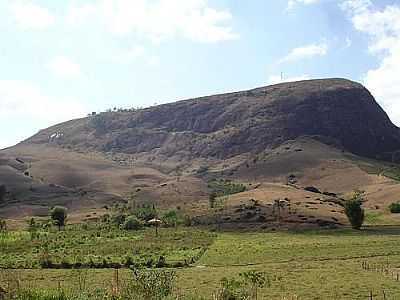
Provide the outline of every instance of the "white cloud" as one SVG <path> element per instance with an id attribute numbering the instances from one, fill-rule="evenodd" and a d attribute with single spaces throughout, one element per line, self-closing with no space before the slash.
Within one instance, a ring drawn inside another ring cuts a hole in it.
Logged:
<path id="1" fill-rule="evenodd" d="M 80 65 L 74 62 L 70 59 L 68 57 L 62 56 L 59 56 L 55 57 L 48 63 L 46 67 L 55 75 L 59 77 L 66 78 L 74 78 L 79 77 L 81 73 L 80 69 Z"/>
<path id="2" fill-rule="evenodd" d="M 371 54 L 376 55 L 380 61 L 380 65 L 377 68 L 369 70 L 364 77 L 364 83 L 376 98 L 379 103 L 383 106 L 395 124 L 400 124 L 400 77 L 397 75 L 400 74 L 400 5 L 387 6 L 381 10 L 376 9 L 369 0 L 354 0 L 343 2 L 341 7 L 348 13 L 354 26 L 358 31 L 366 33 L 370 37 L 369 48 Z"/>
<path id="3" fill-rule="evenodd" d="M 20 27 L 25 30 L 31 29 L 35 29 L 40 30 L 45 29 L 52 25 L 55 21 L 55 17 L 49 10 L 45 8 L 26 1 L 15 1 L 10 4 L 10 8 L 13 16 L 15 20 Z"/>
<path id="4" fill-rule="evenodd" d="M 39 87 L 30 82 L 6 80 L 0 80 L 0 123 L 7 128 L 12 128 L 12 130 L 4 130 L 0 143 L 0 148 L 7 147 L 13 145 L 35 133 L 40 129 L 45 128 L 54 124 L 76 118 L 85 116 L 86 109 L 75 99 L 63 98 L 52 99 L 44 94 Z"/>
<path id="5" fill-rule="evenodd" d="M 341 8 L 345 11 L 351 15 L 360 14 L 369 10 L 369 9 L 372 5 L 372 2 L 369 0 L 345 0 L 340 3 Z"/>
<path id="6" fill-rule="evenodd" d="M 345 47 L 343 48 L 347 49 L 345 48 L 350 48 L 352 45 L 352 41 L 348 36 L 345 41 Z"/>
<path id="7" fill-rule="evenodd" d="M 304 5 L 308 5 L 317 3 L 321 0 L 289 0 L 288 3 L 287 9 L 289 10 L 293 9 L 296 5 L 300 4 Z"/>
<path id="8" fill-rule="evenodd" d="M 280 63 L 284 63 L 296 61 L 306 59 L 312 58 L 318 56 L 324 56 L 327 54 L 328 50 L 328 46 L 325 42 L 320 44 L 313 44 L 295 48 L 287 55 L 278 62 Z"/>
<path id="9" fill-rule="evenodd" d="M 292 82 L 297 81 L 308 80 L 312 78 L 309 75 L 305 74 L 300 76 L 290 77 L 286 78 L 280 75 L 271 75 L 268 79 L 268 84 L 271 85 L 286 82 Z"/>
<path id="10" fill-rule="evenodd" d="M 92 4 L 80 6 L 71 6 L 66 19 L 69 24 L 78 26 L 89 21 L 99 22 L 105 26 L 108 31 L 119 36 L 125 36 L 133 33 L 156 42 L 177 37 L 181 37 L 198 42 L 204 42 L 209 43 L 237 39 L 239 36 L 233 30 L 230 24 L 233 18 L 230 12 L 226 10 L 220 10 L 213 8 L 209 5 L 207 0 L 137 0 L 133 1 L 127 0 L 98 0 Z"/>
<path id="11" fill-rule="evenodd" d="M 40 88 L 30 82 L 7 80 L 0 80 L 0 116 L 2 119 L 7 118 L 11 120 L 18 118 L 20 119 L 31 118 L 38 121 L 47 123 L 49 125 L 74 118 L 85 116 L 85 108 L 74 99 L 63 99 L 57 98 L 57 100 L 51 99 L 47 96 L 43 94 Z"/>

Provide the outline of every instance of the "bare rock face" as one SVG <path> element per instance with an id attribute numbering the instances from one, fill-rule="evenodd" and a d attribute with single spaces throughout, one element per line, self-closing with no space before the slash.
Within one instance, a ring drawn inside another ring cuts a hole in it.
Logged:
<path id="1" fill-rule="evenodd" d="M 240 92 L 198 98 L 132 111 L 102 113 L 95 116 L 66 122 L 41 131 L 23 143 L 48 144 L 79 150 L 88 151 L 93 150 L 107 152 L 111 151 L 132 154 L 146 152 L 168 156 L 180 154 L 189 157 L 214 157 L 223 159 L 245 153 L 258 153 L 268 148 L 273 148 L 288 140 L 303 136 L 311 136 L 322 141 L 331 143 L 355 154 L 373 158 L 392 160 L 395 152 L 400 149 L 400 130 L 391 121 L 369 92 L 362 85 L 343 79 L 323 79 L 281 84 Z"/>

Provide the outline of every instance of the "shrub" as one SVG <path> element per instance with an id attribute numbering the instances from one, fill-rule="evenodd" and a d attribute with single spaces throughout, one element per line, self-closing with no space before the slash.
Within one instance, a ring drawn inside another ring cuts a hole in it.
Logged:
<path id="1" fill-rule="evenodd" d="M 264 272 L 248 271 L 249 272 L 240 273 L 240 279 L 234 279 L 223 278 L 221 281 L 221 286 L 219 290 L 214 294 L 214 299 L 221 300 L 232 300 L 257 299 L 258 293 L 258 289 L 270 284 L 270 283 Z"/>
<path id="2" fill-rule="evenodd" d="M 164 256 L 160 256 L 158 261 L 155 266 L 157 267 L 155 268 L 162 268 L 167 266 L 165 257 Z"/>
<path id="3" fill-rule="evenodd" d="M 170 271 L 152 270 L 151 271 L 134 269 L 133 272 L 133 276 L 132 281 L 129 285 L 123 292 L 126 299 L 141 299 L 154 300 L 163 299 L 171 295 L 173 290 L 176 275 L 174 271 Z"/>
<path id="4" fill-rule="evenodd" d="M 112 223 L 115 225 L 119 226 L 123 224 L 124 224 L 124 223 L 126 219 L 126 215 L 124 214 L 118 213 L 114 215 L 113 215 L 111 219 Z"/>
<path id="5" fill-rule="evenodd" d="M 364 211 L 362 207 L 361 206 L 363 201 L 362 192 L 355 192 L 352 198 L 344 202 L 345 213 L 353 229 L 355 229 L 359 230 L 361 227 L 364 221 Z"/>
<path id="6" fill-rule="evenodd" d="M 54 222 L 59 228 L 59 230 L 63 227 L 65 226 L 67 217 L 67 210 L 65 207 L 59 206 L 55 206 L 52 210 L 51 208 L 50 214 L 51 218 Z"/>
<path id="7" fill-rule="evenodd" d="M 66 269 L 68 269 L 72 268 L 73 264 L 71 264 L 71 263 L 68 259 L 67 257 L 63 257 L 63 258 L 60 264 L 61 268 Z"/>
<path id="8" fill-rule="evenodd" d="M 124 263 L 125 266 L 128 267 L 135 265 L 135 263 L 133 257 L 128 255 L 129 256 L 126 256 Z"/>
<path id="9" fill-rule="evenodd" d="M 6 231 L 7 227 L 6 220 L 5 220 L 1 218 L 0 219 L 0 231 Z"/>
<path id="10" fill-rule="evenodd" d="M 157 217 L 157 213 L 156 209 L 154 205 L 146 204 L 145 204 L 141 207 L 136 209 L 134 213 L 138 219 L 139 218 L 141 220 L 146 221 L 146 222 L 152 219 Z"/>
<path id="11" fill-rule="evenodd" d="M 123 225 L 123 229 L 128 230 L 138 230 L 142 228 L 142 224 L 138 218 L 134 216 L 131 216 L 127 217 Z"/>
<path id="12" fill-rule="evenodd" d="M 248 299 L 249 295 L 245 289 L 244 290 L 243 282 L 236 279 L 232 279 L 224 278 L 221 281 L 221 286 L 219 290 L 215 293 L 213 298 L 217 300 L 231 300 Z"/>
<path id="13" fill-rule="evenodd" d="M 258 296 L 258 289 L 270 285 L 270 282 L 268 278 L 264 272 L 248 271 L 249 272 L 240 273 L 240 275 L 243 279 L 245 284 L 247 285 L 250 290 L 251 297 L 256 300 Z"/>
<path id="14" fill-rule="evenodd" d="M 177 211 L 173 210 L 169 210 L 171 211 L 166 212 L 162 217 L 163 224 L 168 227 L 176 227 L 181 220 L 180 219 L 178 215 Z"/>
<path id="15" fill-rule="evenodd" d="M 109 214 L 105 214 L 100 217 L 100 222 L 104 223 L 108 223 L 110 221 L 111 217 Z"/>
<path id="16" fill-rule="evenodd" d="M 400 203 L 398 202 L 396 203 L 394 203 L 390 204 L 389 208 L 391 213 L 400 213 Z"/>

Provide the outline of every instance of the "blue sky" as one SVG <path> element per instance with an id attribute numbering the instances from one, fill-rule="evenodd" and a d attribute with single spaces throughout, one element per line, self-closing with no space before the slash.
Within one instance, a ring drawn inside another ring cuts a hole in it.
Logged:
<path id="1" fill-rule="evenodd" d="M 143 107 L 188 98 L 255 87 L 280 82 L 282 71 L 285 81 L 314 78 L 343 77 L 364 83 L 368 87 L 396 124 L 400 125 L 400 7 L 399 0 L 253 0 L 249 1 L 229 0 L 91 0 L 55 1 L 51 0 L 0 0 L 0 125 L 2 129 L 0 148 L 10 146 L 44 128 L 59 122 L 83 116 L 92 111 L 100 111 L 113 107 Z"/>

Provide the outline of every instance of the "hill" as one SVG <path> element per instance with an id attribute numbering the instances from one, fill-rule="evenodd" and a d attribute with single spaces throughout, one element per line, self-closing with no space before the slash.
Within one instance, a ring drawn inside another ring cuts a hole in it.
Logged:
<path id="1" fill-rule="evenodd" d="M 44 214 L 50 205 L 63 204 L 74 210 L 77 219 L 94 217 L 105 210 L 100 208 L 134 199 L 138 203 L 147 202 L 154 203 L 161 209 L 175 208 L 193 216 L 194 222 L 203 224 L 216 223 L 264 226 L 277 217 L 273 205 L 275 199 L 285 200 L 287 207 L 284 218 L 286 224 L 346 224 L 339 201 L 348 193 L 357 188 L 367 191 L 367 206 L 380 210 L 397 196 L 399 189 L 397 181 L 383 176 L 390 173 L 394 179 L 397 175 L 397 152 L 400 148 L 400 132 L 370 94 L 362 85 L 343 79 L 326 79 L 281 84 L 245 91 L 186 100 L 143 109 L 108 112 L 70 121 L 45 129 L 18 145 L 0 152 L 0 183 L 7 185 L 8 193 L 0 208 L 0 215 L 16 218 L 36 214 Z M 210 209 L 209 196 L 217 190 L 216 207 Z M 230 191 L 235 185 L 244 187 L 245 191 L 230 195 Z M 317 188 L 304 190 L 307 186 Z"/>

